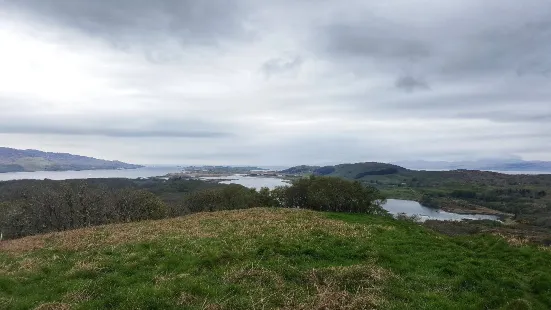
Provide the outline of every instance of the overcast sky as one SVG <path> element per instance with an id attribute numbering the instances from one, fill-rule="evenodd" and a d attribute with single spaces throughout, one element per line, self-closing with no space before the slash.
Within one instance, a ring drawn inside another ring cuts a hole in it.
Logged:
<path id="1" fill-rule="evenodd" d="M 145 164 L 246 164 L 269 165 L 320 164 L 363 161 L 434 160 L 467 160 L 492 157 L 519 157 L 529 160 L 551 160 L 551 2 L 547 0 L 344 0 L 235 0 L 0 0 L 0 146 L 58 151 Z"/>

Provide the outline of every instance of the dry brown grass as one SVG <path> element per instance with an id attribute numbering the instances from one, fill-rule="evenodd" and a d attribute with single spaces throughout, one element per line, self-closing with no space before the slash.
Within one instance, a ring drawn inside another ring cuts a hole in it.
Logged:
<path id="1" fill-rule="evenodd" d="M 393 275 L 388 271 L 372 264 L 363 264 L 361 265 L 344 266 L 316 269 L 314 269 L 309 276 L 309 280 L 315 288 L 316 292 L 312 299 L 309 303 L 301 305 L 297 308 L 304 309 L 375 309 L 381 306 L 384 302 L 381 291 L 382 283 Z"/>
<path id="2" fill-rule="evenodd" d="M 69 310 L 72 308 L 70 304 L 54 302 L 55 303 L 45 303 L 40 305 L 33 309 L 36 310 Z"/>
<path id="3" fill-rule="evenodd" d="M 250 292 L 251 296 L 250 308 L 263 309 L 268 305 L 274 304 L 272 299 L 282 295 L 284 305 L 281 309 L 333 309 L 337 310 L 368 309 L 376 309 L 384 305 L 384 300 L 382 289 L 384 282 L 394 275 L 388 271 L 371 263 L 357 265 L 321 268 L 308 271 L 303 277 L 304 284 L 300 287 L 289 287 L 280 274 L 268 269 L 253 265 L 248 265 L 228 270 L 222 279 L 228 283 L 242 285 L 256 289 Z"/>
<path id="4" fill-rule="evenodd" d="M 52 248 L 70 250 L 80 250 L 93 249 L 130 243 L 135 243 L 154 240 L 160 238 L 171 238 L 184 239 L 218 237 L 224 237 L 230 233 L 234 236 L 261 236 L 268 233 L 283 238 L 292 238 L 298 234 L 308 233 L 315 230 L 324 232 L 330 235 L 353 237 L 368 237 L 371 228 L 366 225 L 352 224 L 341 221 L 327 219 L 320 213 L 304 210 L 254 208 L 254 209 L 199 213 L 178 218 L 101 226 L 27 237 L 19 239 L 0 242 L 0 250 L 12 254 L 19 254 L 43 248 Z"/>
<path id="5" fill-rule="evenodd" d="M 259 286 L 266 285 L 273 287 L 279 288 L 283 287 L 284 283 L 283 279 L 280 275 L 275 272 L 262 267 L 257 267 L 253 265 L 248 265 L 250 266 L 241 267 L 229 270 L 225 274 L 223 280 L 229 283 L 236 284 L 241 284 L 246 283 L 251 284 L 255 284 Z"/>
<path id="6" fill-rule="evenodd" d="M 203 310 L 221 310 L 225 309 L 224 307 L 218 304 L 212 304 L 208 303 L 210 304 L 205 304 L 200 308 Z"/>
<path id="7" fill-rule="evenodd" d="M 22 273 L 33 272 L 37 270 L 41 267 L 47 264 L 43 258 L 37 257 L 32 257 L 24 256 L 17 260 L 13 261 L 9 263 L 5 262 L 0 263 L 0 274 L 13 276 L 13 275 Z"/>
<path id="8" fill-rule="evenodd" d="M 179 297 L 177 301 L 177 305 L 181 306 L 185 306 L 190 305 L 195 303 L 198 299 L 197 297 L 191 294 L 186 292 L 182 292 Z"/>
<path id="9" fill-rule="evenodd" d="M 78 261 L 74 264 L 72 268 L 68 271 L 68 275 L 72 275 L 81 272 L 99 272 L 103 270 L 104 268 L 101 262 L 97 260 L 93 260 L 87 259 L 86 260 Z"/>
<path id="10" fill-rule="evenodd" d="M 93 294 L 90 290 L 86 289 L 78 289 L 80 290 L 72 291 L 64 295 L 63 300 L 71 304 L 77 304 L 88 301 L 93 299 Z"/>
<path id="11" fill-rule="evenodd" d="M 0 309 L 10 309 L 12 307 L 13 299 L 13 298 L 0 297 Z"/>
<path id="12" fill-rule="evenodd" d="M 508 244 L 515 246 L 522 246 L 530 244 L 531 242 L 529 239 L 518 236 L 508 234 L 504 234 L 497 232 L 496 232 L 492 234 L 494 235 L 504 239 Z"/>
<path id="13" fill-rule="evenodd" d="M 19 261 L 19 271 L 30 272 L 34 271 L 40 267 L 43 263 L 40 259 L 36 258 L 31 258 L 27 257 Z"/>

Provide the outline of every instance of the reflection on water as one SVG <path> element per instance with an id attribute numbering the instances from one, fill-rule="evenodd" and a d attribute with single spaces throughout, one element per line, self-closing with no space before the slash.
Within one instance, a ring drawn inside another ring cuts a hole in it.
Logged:
<path id="1" fill-rule="evenodd" d="M 284 186 L 289 185 L 286 180 L 274 177 L 253 177 L 241 175 L 234 175 L 226 177 L 204 177 L 200 179 L 207 179 L 214 180 L 219 179 L 224 180 L 219 183 L 226 184 L 239 184 L 250 188 L 254 188 L 258 190 L 263 187 L 268 187 L 266 188 L 272 189 L 278 186 Z"/>
<path id="2" fill-rule="evenodd" d="M 26 172 L 0 173 L 0 181 L 27 179 L 41 180 L 46 179 L 56 180 L 77 179 L 100 178 L 132 178 L 130 179 L 153 177 L 165 175 L 169 173 L 177 172 L 182 169 L 175 167 L 143 167 L 145 168 L 117 170 L 93 170 L 71 171 L 48 171 Z"/>
<path id="3" fill-rule="evenodd" d="M 400 213 L 404 213 L 408 216 L 418 216 L 421 221 L 430 220 L 446 220 L 459 221 L 464 219 L 479 220 L 485 219 L 492 220 L 498 220 L 498 216 L 492 215 L 466 214 L 458 214 L 425 207 L 415 201 L 408 200 L 388 199 L 383 208 L 391 213 L 391 214 L 396 215 Z"/>

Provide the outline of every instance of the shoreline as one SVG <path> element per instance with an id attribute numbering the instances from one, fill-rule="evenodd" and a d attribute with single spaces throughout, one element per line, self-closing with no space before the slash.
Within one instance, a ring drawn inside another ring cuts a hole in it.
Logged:
<path id="1" fill-rule="evenodd" d="M 486 215 L 491 215 L 503 217 L 510 217 L 508 218 L 515 216 L 512 214 L 506 213 L 491 209 L 482 207 L 474 209 L 455 208 L 451 207 L 440 207 L 440 211 L 441 210 L 448 212 L 460 214 L 465 214 Z"/>

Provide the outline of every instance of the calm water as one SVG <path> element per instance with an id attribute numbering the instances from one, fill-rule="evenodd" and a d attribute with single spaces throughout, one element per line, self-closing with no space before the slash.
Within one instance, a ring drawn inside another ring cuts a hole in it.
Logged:
<path id="1" fill-rule="evenodd" d="M 175 167 L 143 167 L 145 168 L 118 170 L 93 170 L 71 171 L 49 171 L 27 172 L 0 173 L 0 181 L 27 179 L 36 179 L 40 180 L 45 179 L 57 180 L 76 179 L 99 178 L 129 178 L 134 179 L 142 177 L 145 178 L 149 177 L 162 176 L 172 172 L 178 172 L 182 169 Z"/>
<path id="2" fill-rule="evenodd" d="M 493 215 L 464 214 L 460 214 L 443 211 L 425 207 L 415 201 L 392 199 L 388 199 L 386 204 L 382 207 L 394 215 L 400 213 L 404 213 L 409 216 L 413 216 L 414 215 L 419 216 L 421 221 L 430 220 L 446 220 L 459 221 L 464 219 L 479 220 L 485 219 L 494 220 L 498 220 L 499 218 Z"/>
<path id="3" fill-rule="evenodd" d="M 234 175 L 226 177 L 205 177 L 201 179 L 209 179 L 213 180 L 220 179 L 225 180 L 232 179 L 228 181 L 222 181 L 219 183 L 226 184 L 239 184 L 251 188 L 259 189 L 263 187 L 267 187 L 272 189 L 278 186 L 282 186 L 289 185 L 286 181 L 278 178 L 272 177 L 252 177 L 241 175 Z"/>
<path id="4" fill-rule="evenodd" d="M 491 172 L 495 172 L 504 174 L 519 175 L 523 174 L 528 175 L 536 175 L 547 174 L 551 174 L 551 171 L 504 171 L 490 170 Z"/>

